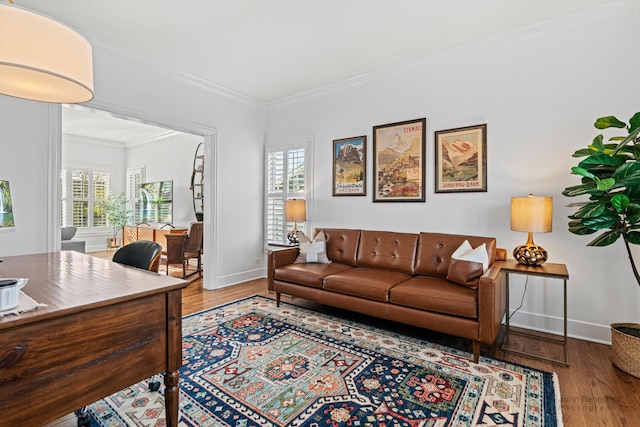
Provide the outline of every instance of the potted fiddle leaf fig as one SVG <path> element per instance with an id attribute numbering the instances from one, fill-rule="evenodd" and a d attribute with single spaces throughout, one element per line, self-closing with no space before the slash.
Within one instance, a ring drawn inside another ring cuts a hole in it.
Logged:
<path id="1" fill-rule="evenodd" d="M 576 151 L 572 157 L 583 158 L 578 165 L 572 168 L 572 173 L 582 177 L 579 185 L 568 187 L 562 192 L 569 197 L 588 195 L 589 201 L 576 204 L 581 207 L 570 217 L 569 232 L 579 235 L 599 234 L 587 245 L 599 247 L 610 245 L 621 239 L 626 249 L 634 277 L 640 287 L 640 275 L 632 254 L 630 245 L 640 245 L 640 111 L 629 120 L 629 124 L 625 123 L 613 116 L 602 117 L 596 120 L 595 125 L 597 129 L 619 129 L 627 133 L 622 135 L 614 135 L 606 142 L 602 134 L 597 135 L 588 147 Z M 612 339 L 612 361 L 618 368 L 640 378 L 640 323 L 615 323 L 611 325 Z"/>
<path id="2" fill-rule="evenodd" d="M 120 246 L 118 239 L 118 234 L 122 229 L 132 218 L 132 211 L 126 208 L 127 199 L 125 193 L 123 192 L 118 194 L 109 193 L 106 200 L 103 204 L 103 207 L 106 220 L 113 230 L 113 237 L 107 239 L 107 248 L 115 248 Z"/>

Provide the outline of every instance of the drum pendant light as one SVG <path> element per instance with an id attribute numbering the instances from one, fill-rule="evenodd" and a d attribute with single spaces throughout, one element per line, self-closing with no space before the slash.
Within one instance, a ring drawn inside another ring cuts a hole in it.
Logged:
<path id="1" fill-rule="evenodd" d="M 0 26 L 2 33 L 0 40 L 0 93 L 19 98 L 52 103 L 80 103 L 93 99 L 93 77 L 92 48 L 88 41 L 77 33 L 58 22 L 12 5 L 0 4 Z"/>

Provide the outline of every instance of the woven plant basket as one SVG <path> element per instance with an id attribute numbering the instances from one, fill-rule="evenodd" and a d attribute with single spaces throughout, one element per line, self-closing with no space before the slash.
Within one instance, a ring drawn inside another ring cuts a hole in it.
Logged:
<path id="1" fill-rule="evenodd" d="M 640 329 L 640 324 L 634 323 L 616 323 L 611 324 L 612 344 L 611 359 L 615 366 L 624 371 L 636 377 L 640 378 L 640 338 L 619 331 L 618 328 L 623 327 L 627 327 L 636 329 Z"/>

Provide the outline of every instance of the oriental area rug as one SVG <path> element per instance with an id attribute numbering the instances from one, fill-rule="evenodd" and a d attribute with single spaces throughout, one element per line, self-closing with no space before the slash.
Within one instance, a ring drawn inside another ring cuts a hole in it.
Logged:
<path id="1" fill-rule="evenodd" d="M 278 309 L 272 299 L 254 296 L 188 316 L 183 319 L 183 365 L 180 372 L 180 426 L 250 427 L 254 426 L 365 427 L 519 426 L 562 426 L 559 388 L 555 374 L 484 357 L 475 365 L 470 359 L 471 355 L 465 352 L 284 303 Z M 150 392 L 146 381 L 94 403 L 88 408 L 93 426 L 165 426 L 163 391 Z"/>

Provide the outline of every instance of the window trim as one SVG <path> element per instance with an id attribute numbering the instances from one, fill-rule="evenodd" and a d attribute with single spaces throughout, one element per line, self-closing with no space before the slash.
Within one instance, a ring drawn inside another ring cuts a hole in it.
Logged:
<path id="1" fill-rule="evenodd" d="M 304 192 L 289 193 L 288 188 L 288 183 L 283 183 L 282 201 L 292 198 L 302 198 L 306 199 L 307 219 L 302 225 L 298 223 L 298 228 L 306 233 L 306 230 L 313 230 L 310 219 L 313 218 L 312 211 L 313 189 L 312 176 L 313 178 L 312 167 L 313 163 L 312 159 L 313 137 L 308 137 L 284 143 L 265 145 L 264 160 L 264 237 L 265 245 L 274 244 L 286 244 L 286 233 L 293 228 L 293 223 L 284 222 L 284 227 L 282 241 L 270 240 L 268 235 L 269 213 L 269 200 L 274 197 L 269 188 L 269 154 L 280 151 L 285 152 L 284 163 L 284 170 L 283 174 L 287 177 L 288 157 L 286 153 L 293 150 L 301 149 L 305 149 L 304 170 Z"/>
<path id="2" fill-rule="evenodd" d="M 60 180 L 61 182 L 61 192 L 60 196 L 61 210 L 60 225 L 61 227 L 73 225 L 73 203 L 75 200 L 88 202 L 87 226 L 85 227 L 77 226 L 79 233 L 110 231 L 111 227 L 108 224 L 104 226 L 94 226 L 93 210 L 95 205 L 104 199 L 96 199 L 95 182 L 95 174 L 100 173 L 107 174 L 109 182 L 107 194 L 111 192 L 111 184 L 113 173 L 110 167 L 98 166 L 80 166 L 68 165 L 61 168 Z M 76 170 L 89 173 L 89 179 L 88 198 L 73 198 L 73 174 Z"/>

